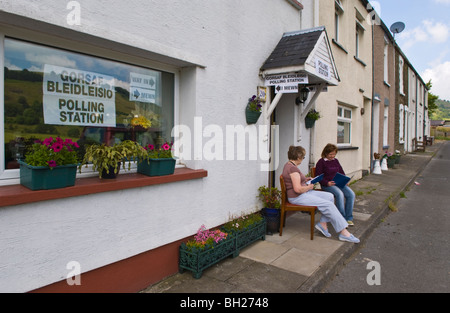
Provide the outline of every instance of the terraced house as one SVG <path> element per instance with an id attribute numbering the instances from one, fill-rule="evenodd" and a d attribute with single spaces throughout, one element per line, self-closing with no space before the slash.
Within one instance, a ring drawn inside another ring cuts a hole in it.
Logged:
<path id="1" fill-rule="evenodd" d="M 330 0 L 162 1 L 155 0 L 127 2 L 119 1 L 50 1 L 0 0 L 0 126 L 3 135 L 0 142 L 0 292 L 136 292 L 178 271 L 178 245 L 194 234 L 201 225 L 211 228 L 224 224 L 230 217 L 261 210 L 257 190 L 260 185 L 278 185 L 280 170 L 286 161 L 288 145 L 303 145 L 309 153 L 300 169 L 306 174 L 317 160 L 324 145 L 330 142 L 339 144 L 339 160 L 355 180 L 370 169 L 373 150 L 404 144 L 404 151 L 411 151 L 410 139 L 427 134 L 426 91 L 420 78 L 399 49 L 392 51 L 395 44 L 387 31 L 377 33 L 367 18 L 372 10 L 365 0 Z M 114 180 L 99 179 L 91 164 L 77 173 L 74 187 L 33 191 L 21 184 L 19 164 L 34 140 L 57 136 L 77 142 L 82 149 L 93 143 L 111 145 L 128 140 L 155 147 L 173 141 L 177 163 L 173 175 L 150 177 L 137 173 L 136 165 L 122 168 Z M 373 58 L 374 33 L 379 46 L 387 45 L 388 86 L 377 82 L 381 57 Z M 245 109 L 252 95 L 260 97 L 263 112 L 254 125 L 246 120 Z M 313 125 L 306 125 L 305 116 L 314 108 L 322 117 Z"/>

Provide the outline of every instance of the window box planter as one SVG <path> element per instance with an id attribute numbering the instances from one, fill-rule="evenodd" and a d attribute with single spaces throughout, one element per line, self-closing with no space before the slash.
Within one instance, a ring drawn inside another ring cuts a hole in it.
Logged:
<path id="1" fill-rule="evenodd" d="M 149 176 L 159 176 L 170 175 L 174 173 L 176 160 L 172 158 L 163 158 L 161 159 L 153 159 L 145 160 L 139 163 L 138 164 L 137 169 L 138 173 Z"/>
<path id="2" fill-rule="evenodd" d="M 212 246 L 207 247 L 203 250 L 199 249 L 189 249 L 185 243 L 182 243 L 180 247 L 179 266 L 179 272 L 182 273 L 186 270 L 192 271 L 194 278 L 199 279 L 205 269 L 230 256 L 234 258 L 238 256 L 241 249 L 260 239 L 265 241 L 266 229 L 266 221 L 263 217 L 263 219 L 241 230 L 228 231 L 223 226 L 220 231 L 227 233 L 227 238 Z"/>
<path id="3" fill-rule="evenodd" d="M 204 250 L 189 250 L 185 243 L 181 243 L 179 251 L 180 252 L 179 259 L 179 272 L 182 273 L 186 270 L 192 271 L 194 279 L 199 279 L 205 269 L 234 254 L 236 250 L 236 242 L 234 237 L 229 233 L 227 239 L 223 240 L 217 244 Z"/>
<path id="4" fill-rule="evenodd" d="M 266 230 L 266 220 L 264 217 L 262 220 L 250 226 L 245 229 L 232 233 L 235 239 L 235 253 L 233 257 L 238 257 L 240 250 L 258 240 L 265 240 Z"/>
<path id="5" fill-rule="evenodd" d="M 78 164 L 57 166 L 51 169 L 47 166 L 31 166 L 24 162 L 19 160 L 20 168 L 20 184 L 32 190 L 43 190 L 63 188 L 75 185 L 76 173 Z"/>

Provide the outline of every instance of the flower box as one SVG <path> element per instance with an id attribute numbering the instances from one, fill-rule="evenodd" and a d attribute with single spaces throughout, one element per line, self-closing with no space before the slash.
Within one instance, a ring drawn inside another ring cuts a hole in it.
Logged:
<path id="1" fill-rule="evenodd" d="M 57 166 L 51 169 L 47 166 L 31 166 L 24 162 L 19 160 L 20 168 L 20 183 L 31 190 L 42 190 L 55 189 L 73 186 L 76 178 L 77 164 Z"/>
<path id="2" fill-rule="evenodd" d="M 185 243 L 182 243 L 179 250 L 180 253 L 179 258 L 179 272 L 182 273 L 186 270 L 192 271 L 194 279 L 199 279 L 205 269 L 234 254 L 236 249 L 236 244 L 235 239 L 232 235 L 228 235 L 228 238 L 211 247 L 204 250 L 192 249 L 188 248 Z"/>
<path id="3" fill-rule="evenodd" d="M 137 172 L 149 176 L 157 176 L 170 175 L 174 173 L 176 160 L 172 158 L 163 158 L 161 159 L 153 159 L 145 160 L 139 163 L 138 162 Z"/>
<path id="4" fill-rule="evenodd" d="M 258 240 L 265 240 L 266 230 L 266 220 L 264 217 L 262 220 L 250 226 L 245 229 L 233 233 L 236 242 L 235 251 L 233 257 L 238 257 L 240 250 Z"/>

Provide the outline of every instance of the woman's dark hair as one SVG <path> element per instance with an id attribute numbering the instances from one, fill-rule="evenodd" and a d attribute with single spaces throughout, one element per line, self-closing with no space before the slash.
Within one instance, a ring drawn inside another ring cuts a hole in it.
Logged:
<path id="1" fill-rule="evenodd" d="M 338 147 L 336 145 L 329 143 L 324 148 L 321 155 L 323 157 L 321 158 L 326 158 L 327 155 L 332 152 L 338 152 Z"/>
<path id="2" fill-rule="evenodd" d="M 291 160 L 296 160 L 300 158 L 302 158 L 306 155 L 306 151 L 303 147 L 299 146 L 290 146 L 289 148 L 288 155 L 288 159 Z"/>

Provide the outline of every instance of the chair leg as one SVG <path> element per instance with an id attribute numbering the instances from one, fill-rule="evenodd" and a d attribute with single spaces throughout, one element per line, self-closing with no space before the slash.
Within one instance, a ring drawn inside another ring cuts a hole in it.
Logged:
<path id="1" fill-rule="evenodd" d="M 312 241 L 314 236 L 315 218 L 315 210 L 311 212 L 311 228 L 310 226 L 311 230 L 310 230 L 311 232 L 311 239 Z"/>
<path id="2" fill-rule="evenodd" d="M 284 222 L 285 210 L 281 209 L 280 223 L 279 236 L 282 236 L 282 231 L 284 226 Z"/>

